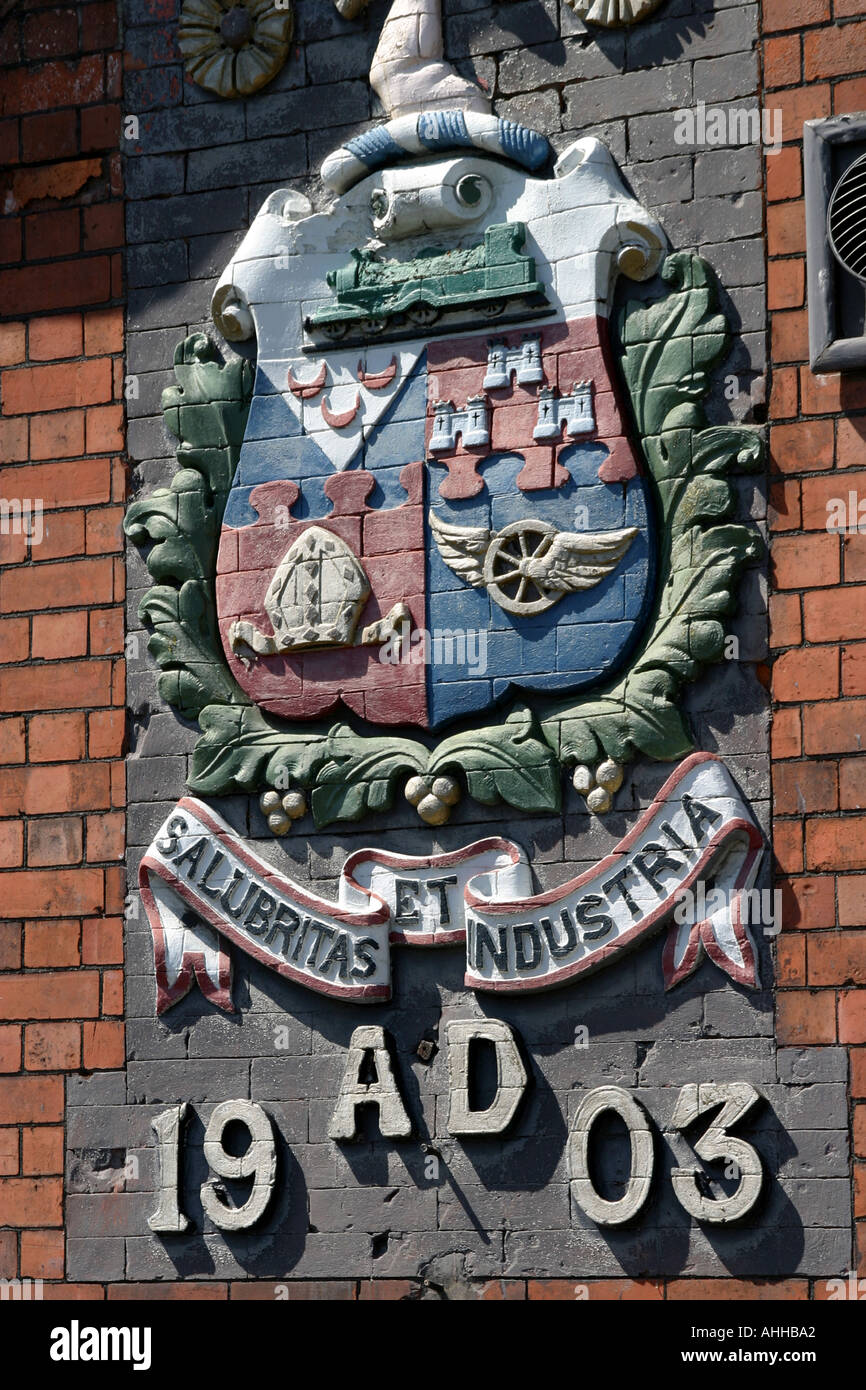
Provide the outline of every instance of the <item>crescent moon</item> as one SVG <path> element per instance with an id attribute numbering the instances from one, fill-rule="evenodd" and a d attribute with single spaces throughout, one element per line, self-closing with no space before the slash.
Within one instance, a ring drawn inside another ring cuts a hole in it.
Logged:
<path id="1" fill-rule="evenodd" d="M 374 390 L 381 389 L 391 384 L 396 375 L 398 366 L 396 356 L 392 355 L 391 363 L 383 372 L 369 374 L 365 373 L 362 360 L 358 364 L 358 379 L 367 389 Z"/>
<path id="2" fill-rule="evenodd" d="M 344 429 L 352 423 L 360 409 L 361 401 L 360 393 L 356 391 L 355 403 L 351 408 L 341 413 L 334 413 L 329 409 L 327 398 L 323 399 L 320 409 L 323 418 L 328 425 L 335 429 Z"/>
<path id="3" fill-rule="evenodd" d="M 323 389 L 327 375 L 327 363 L 323 361 L 317 375 L 308 382 L 299 381 L 295 376 L 292 366 L 288 369 L 287 382 L 292 394 L 301 399 L 309 399 L 317 395 Z"/>

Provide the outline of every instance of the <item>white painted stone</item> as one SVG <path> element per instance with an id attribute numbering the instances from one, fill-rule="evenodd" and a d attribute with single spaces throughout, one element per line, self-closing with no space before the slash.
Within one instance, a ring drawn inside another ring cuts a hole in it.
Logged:
<path id="1" fill-rule="evenodd" d="M 664 235 L 652 216 L 628 194 L 610 153 L 594 138 L 577 141 L 561 156 L 553 179 L 538 179 L 504 161 L 478 154 L 433 158 L 421 143 L 412 117 L 399 117 L 392 129 L 426 156 L 416 163 L 370 172 L 330 207 L 314 214 L 306 201 L 283 189 L 269 197 L 219 281 L 213 300 L 214 321 L 232 341 L 256 337 L 258 353 L 257 390 L 277 391 L 303 428 L 318 444 L 337 471 L 351 466 L 419 359 L 429 334 L 422 325 L 411 339 L 342 347 L 314 343 L 302 326 L 309 316 L 333 301 L 327 275 L 348 263 L 355 248 L 387 254 L 382 238 L 398 241 L 402 259 L 414 259 L 431 245 L 431 237 L 449 228 L 455 250 L 478 245 L 486 226 L 521 221 L 527 228 L 525 252 L 535 258 L 536 276 L 556 317 L 608 316 L 614 286 L 619 273 L 643 279 L 655 271 L 665 246 Z M 501 149 L 502 130 L 497 118 L 470 111 L 463 116 L 477 145 L 489 138 L 491 152 Z M 479 318 L 449 332 L 457 338 L 491 327 Z M 459 191 L 471 187 L 481 194 L 478 205 L 460 206 Z M 290 383 L 311 383 L 322 376 L 324 384 L 318 393 L 291 390 Z M 397 369 L 387 384 L 371 386 L 367 378 L 381 377 L 393 361 Z M 549 311 L 525 322 L 528 330 L 550 318 Z"/>
<path id="2" fill-rule="evenodd" d="M 758 1200 L 763 1186 L 763 1170 L 760 1155 L 750 1143 L 729 1133 L 729 1129 L 744 1118 L 760 1099 L 759 1092 L 748 1082 L 733 1082 L 689 1084 L 681 1090 L 671 1122 L 671 1128 L 683 1130 L 690 1126 L 704 1113 L 722 1105 L 722 1109 L 704 1133 L 693 1142 L 695 1153 L 706 1163 L 713 1164 L 708 1173 L 718 1173 L 718 1164 L 735 1165 L 739 1173 L 738 1187 L 728 1196 L 713 1197 L 704 1191 L 699 1181 L 701 1170 L 697 1165 L 687 1168 L 675 1167 L 670 1172 L 675 1195 L 687 1212 L 698 1221 L 726 1225 L 745 1217 Z"/>
<path id="3" fill-rule="evenodd" d="M 206 1214 L 220 1230 L 237 1231 L 251 1227 L 265 1214 L 273 1193 L 276 1173 L 276 1152 L 271 1120 L 261 1106 L 249 1100 L 240 1099 L 221 1102 L 213 1109 L 204 1137 L 204 1156 L 209 1166 L 219 1179 L 240 1180 L 253 1177 L 253 1184 L 247 1200 L 239 1207 L 229 1206 L 218 1193 L 216 1180 L 210 1179 L 201 1186 L 201 1201 Z M 245 1153 L 239 1156 L 228 1153 L 222 1143 L 226 1127 L 235 1122 L 245 1125 L 249 1131 L 250 1143 Z"/>
<path id="4" fill-rule="evenodd" d="M 450 1103 L 448 1130 L 453 1135 L 484 1135 L 501 1134 L 511 1122 L 528 1084 L 528 1077 L 513 1030 L 503 1021 L 494 1019 L 450 1020 L 447 1025 L 448 1054 L 450 1082 Z M 488 1040 L 494 1044 L 497 1063 L 497 1091 L 489 1107 L 483 1111 L 469 1110 L 469 1067 L 470 1043 L 475 1039 Z"/>
<path id="5" fill-rule="evenodd" d="M 592 403 L 592 382 L 575 382 L 571 393 L 558 397 L 552 388 L 542 387 L 538 397 L 538 420 L 532 436 L 537 440 L 561 440 L 563 423 L 567 436 L 574 437 L 595 431 L 595 421 Z"/>
<path id="6" fill-rule="evenodd" d="M 341 352 L 328 349 L 325 353 L 260 359 L 258 366 L 263 385 L 265 379 L 281 395 L 285 404 L 301 425 L 305 433 L 311 435 L 326 454 L 335 469 L 341 471 L 349 466 L 394 400 L 395 396 L 416 364 L 424 345 L 387 342 L 377 346 L 347 348 Z M 300 387 L 319 378 L 324 374 L 323 387 L 314 395 L 305 396 L 286 388 L 291 378 Z M 256 312 L 268 331 L 279 317 L 268 312 L 278 306 L 258 305 Z M 395 363 L 392 380 L 385 386 L 365 384 L 365 375 L 374 381 L 391 370 Z M 352 418 L 337 428 L 328 420 L 350 414 Z M 295 320 L 301 336 L 300 307 Z"/>
<path id="7" fill-rule="evenodd" d="M 580 17 L 592 23 L 608 28 L 629 26 L 643 20 L 659 8 L 663 0 L 567 0 L 570 5 Z"/>
<path id="8" fill-rule="evenodd" d="M 441 12 L 441 0 L 395 0 L 384 22 L 380 39 L 371 63 L 370 82 L 391 117 L 427 110 L 456 108 L 480 112 L 489 112 L 491 101 L 478 86 L 457 74 L 453 67 L 444 60 Z"/>
<path id="9" fill-rule="evenodd" d="M 585 765 L 578 765 L 575 769 L 572 780 L 575 790 L 581 795 L 586 796 L 592 788 L 594 784 L 594 777 L 591 769 Z"/>
<path id="10" fill-rule="evenodd" d="M 461 436 L 463 448 L 486 446 L 490 444 L 489 406 L 484 396 L 471 398 L 463 408 L 457 409 L 451 401 L 435 402 L 430 447 L 431 452 L 454 452 L 457 446 L 457 435 Z"/>
<path id="11" fill-rule="evenodd" d="M 589 791 L 586 798 L 587 808 L 595 814 L 601 815 L 610 810 L 612 804 L 612 800 L 610 792 L 601 786 L 597 786 Z"/>
<path id="12" fill-rule="evenodd" d="M 616 1086 L 603 1086 L 588 1092 L 583 1098 L 578 1108 L 569 1142 L 569 1153 L 573 1197 L 590 1219 L 603 1226 L 617 1226 L 633 1220 L 648 1199 L 653 1174 L 654 1140 L 648 1115 L 641 1104 L 625 1090 Z M 589 1148 L 593 1124 L 605 1111 L 614 1111 L 628 1127 L 631 1144 L 630 1174 L 625 1193 L 617 1200 L 608 1200 L 600 1196 L 593 1185 L 589 1168 Z"/>
<path id="13" fill-rule="evenodd" d="M 598 533 L 558 531 L 551 523 L 528 520 L 513 522 L 495 533 L 482 526 L 463 526 L 449 523 L 431 509 L 428 516 L 431 533 L 444 563 L 470 586 L 486 589 L 490 597 L 505 611 L 522 616 L 543 612 L 559 601 L 566 594 L 592 588 L 615 570 L 637 534 L 637 527 Z"/>
<path id="14" fill-rule="evenodd" d="M 612 760 L 608 759 L 599 764 L 595 773 L 595 778 L 599 785 L 612 794 L 619 790 L 622 785 L 624 777 L 624 771 L 622 766 Z"/>
<path id="15" fill-rule="evenodd" d="M 357 1136 L 357 1109 L 361 1104 L 377 1104 L 379 1115 L 379 1129 L 385 1138 L 406 1138 L 412 1134 L 411 1122 L 403 1104 L 392 1069 L 383 1028 L 376 1026 L 362 1026 L 355 1029 L 350 1040 L 348 1055 L 339 1095 L 328 1129 L 329 1138 L 336 1140 L 354 1140 Z M 366 1084 L 360 1080 L 361 1070 L 369 1053 L 373 1054 L 377 1081 Z"/>
<path id="16" fill-rule="evenodd" d="M 555 902 L 530 899 L 487 911 L 478 891 L 469 894 L 467 983 L 476 988 L 502 988 L 501 981 L 520 975 L 525 990 L 549 986 L 554 979 L 567 980 L 607 963 L 612 953 L 633 948 L 645 931 L 657 929 L 673 915 L 685 885 L 713 874 L 720 898 L 707 912 L 703 935 L 711 941 L 714 960 L 743 982 L 754 988 L 758 980 L 753 945 L 747 925 L 731 910 L 740 893 L 753 883 L 762 857 L 758 829 L 749 825 L 751 813 L 729 772 L 719 760 L 706 755 L 686 761 L 670 780 L 663 800 L 648 808 L 628 839 L 613 849 L 615 868 L 608 859 L 559 888 Z M 698 966 L 704 946 L 694 941 L 695 922 L 676 918 L 664 961 L 668 979 L 683 978 Z M 518 938 L 529 922 L 534 925 L 537 960 L 518 969 Z M 697 834 L 688 811 L 693 799 L 712 812 L 712 836 L 705 820 Z M 655 863 L 659 844 L 669 846 L 671 863 L 661 864 L 655 886 L 645 871 Z M 548 920 L 559 946 L 555 958 L 544 922 Z M 572 933 L 564 933 L 561 922 L 570 922 Z"/>
<path id="17" fill-rule="evenodd" d="M 386 902 L 391 914 L 390 937 L 393 942 L 421 942 L 431 945 L 465 940 L 464 906 L 468 886 L 471 881 L 498 900 L 513 901 L 528 897 L 532 892 L 532 873 L 525 850 L 513 843 L 495 840 L 479 842 L 451 855 L 431 856 L 398 855 L 382 850 L 359 849 L 345 862 L 339 885 L 339 903 L 344 908 L 356 911 L 368 905 L 371 893 Z M 459 787 L 452 777 L 440 776 L 431 781 L 417 776 L 406 780 L 405 796 L 416 808 L 429 793 L 448 808 L 459 800 Z"/>
<path id="18" fill-rule="evenodd" d="M 370 196 L 370 210 L 373 232 L 385 241 L 392 242 L 428 232 L 474 226 L 488 211 L 494 196 L 486 161 L 461 156 L 444 163 L 382 169 Z"/>
<path id="19" fill-rule="evenodd" d="M 156 1191 L 158 1201 L 156 1209 L 148 1219 L 148 1227 L 155 1233 L 181 1233 L 189 1228 L 189 1219 L 179 1210 L 180 1163 L 181 1137 L 188 1110 L 187 1102 L 182 1102 L 154 1117 L 151 1124 L 158 1141 L 158 1162 L 159 1166 Z"/>
<path id="20" fill-rule="evenodd" d="M 347 646 L 353 642 L 358 619 L 370 592 L 369 580 L 361 563 L 341 537 L 317 525 L 303 531 L 287 550 L 273 576 L 264 599 L 264 607 L 273 629 L 272 634 L 264 633 L 247 621 L 233 623 L 228 637 L 233 650 L 247 649 L 258 655 L 288 652 L 311 647 Z"/>
<path id="21" fill-rule="evenodd" d="M 503 341 L 491 341 L 488 352 L 488 364 L 483 386 L 484 390 L 510 388 L 513 378 L 518 386 L 535 385 L 545 381 L 541 355 L 541 335 L 525 335 L 520 347 L 508 348 Z"/>
<path id="22" fill-rule="evenodd" d="M 454 247 L 477 245 L 486 226 L 504 222 L 523 222 L 528 228 L 525 251 L 536 258 L 536 276 L 545 289 L 552 310 L 567 317 L 607 314 L 618 274 L 644 279 L 655 272 L 667 242 L 654 217 L 629 195 L 609 151 L 592 137 L 575 142 L 558 161 L 554 179 L 539 179 L 500 160 L 479 155 L 429 159 L 412 166 L 369 173 L 328 209 L 291 221 L 284 214 L 288 192 L 270 195 L 219 281 L 212 304 L 216 322 L 228 335 L 247 331 L 247 309 L 254 324 L 260 368 L 266 374 L 273 364 L 294 364 L 298 378 L 313 376 L 325 359 L 330 383 L 351 388 L 358 376 L 359 347 L 304 350 L 303 318 L 333 298 L 325 275 L 348 261 L 354 248 L 375 249 L 382 246 L 373 224 L 391 221 L 383 233 L 401 242 L 401 259 L 412 259 L 425 249 L 448 209 L 444 189 L 456 190 L 463 178 L 483 179 L 489 203 L 483 217 L 454 225 Z M 319 398 L 302 404 L 290 395 L 285 398 L 307 428 L 319 425 L 318 436 L 337 467 L 345 467 L 354 455 L 341 432 L 324 426 Z M 400 380 L 422 352 L 426 336 L 421 330 L 417 339 L 367 348 L 389 360 L 392 350 L 398 354 Z M 367 393 L 361 384 L 364 430 L 371 428 L 387 404 L 387 393 Z M 478 334 L 480 322 L 454 332 L 455 337 Z M 384 214 L 375 194 L 384 192 L 388 201 Z M 274 380 L 278 390 L 286 391 L 285 373 Z M 533 322 L 540 326 L 550 315 L 541 313 Z M 521 326 L 531 331 L 533 319 Z M 360 434 L 351 445 L 356 453 Z"/>

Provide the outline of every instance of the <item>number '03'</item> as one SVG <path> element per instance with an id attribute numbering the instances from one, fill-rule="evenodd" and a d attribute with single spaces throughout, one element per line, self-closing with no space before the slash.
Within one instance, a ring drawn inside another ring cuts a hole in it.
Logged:
<path id="1" fill-rule="evenodd" d="M 651 1121 L 641 1104 L 628 1092 L 614 1085 L 593 1089 L 582 1098 L 576 1114 L 569 1145 L 572 1190 L 575 1201 L 592 1221 L 601 1226 L 615 1226 L 630 1221 L 641 1211 L 649 1195 L 654 1169 L 654 1139 Z M 754 1206 L 762 1189 L 763 1173 L 760 1156 L 750 1143 L 727 1133 L 761 1098 L 750 1082 L 686 1084 L 679 1093 L 670 1127 L 683 1132 L 704 1114 L 721 1106 L 720 1113 L 694 1143 L 694 1151 L 701 1160 L 727 1162 L 739 1180 L 732 1194 L 716 1198 L 703 1192 L 699 1166 L 673 1168 L 671 1175 L 675 1196 L 689 1214 L 701 1222 L 727 1224 L 743 1218 Z M 630 1172 L 623 1196 L 613 1201 L 600 1196 L 590 1176 L 590 1144 L 594 1122 L 605 1112 L 615 1113 L 627 1127 L 630 1145 Z"/>

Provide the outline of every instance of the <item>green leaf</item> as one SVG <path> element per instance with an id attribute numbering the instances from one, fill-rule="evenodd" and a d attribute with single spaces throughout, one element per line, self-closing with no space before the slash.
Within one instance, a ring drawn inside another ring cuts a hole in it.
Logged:
<path id="1" fill-rule="evenodd" d="M 282 722 L 267 715 L 256 706 L 232 707 L 217 704 L 208 706 L 199 713 L 199 724 L 203 732 L 193 752 L 189 788 L 203 794 L 223 794 L 236 791 L 254 792 L 266 786 L 287 785 L 289 781 L 307 787 L 326 757 L 327 733 L 312 727 L 294 734 L 288 732 Z"/>
<path id="2" fill-rule="evenodd" d="M 216 537 L 212 499 L 202 475 L 184 468 L 177 472 L 169 488 L 157 490 L 148 497 L 132 503 L 127 512 L 125 528 L 131 539 L 140 546 L 150 540 L 155 543 L 147 558 L 148 569 L 156 580 L 163 582 L 204 579 L 212 572 L 216 549 Z"/>
<path id="3" fill-rule="evenodd" d="M 717 311 L 716 285 L 710 268 L 694 254 L 677 252 L 665 262 L 661 275 L 674 292 L 647 305 L 629 302 L 619 317 L 623 369 L 658 500 L 661 525 L 659 540 L 660 578 L 655 608 L 643 642 L 628 672 L 597 695 L 576 703 L 562 702 L 552 706 L 542 722 L 544 736 L 564 761 L 594 764 L 603 753 L 621 763 L 641 753 L 661 760 L 681 757 L 693 745 L 679 707 L 680 687 L 723 653 L 726 616 L 734 610 L 736 585 L 743 566 L 763 553 L 759 535 L 746 527 L 726 524 L 734 508 L 733 489 L 723 474 L 736 466 L 750 472 L 762 465 L 764 444 L 759 432 L 740 426 L 708 427 L 699 399 L 709 388 L 708 369 L 725 351 L 728 329 Z"/>
<path id="4" fill-rule="evenodd" d="M 174 366 L 177 385 L 166 388 L 162 396 L 162 407 L 168 427 L 183 444 L 199 449 L 242 445 L 254 379 L 254 365 L 245 359 L 235 358 L 223 363 L 213 342 L 204 333 L 196 333 L 182 340 L 175 349 Z"/>
<path id="5" fill-rule="evenodd" d="M 734 584 L 744 564 L 759 557 L 763 545 L 758 534 L 743 526 L 716 526 L 706 531 L 695 525 L 678 537 L 672 548 L 669 568 L 651 635 L 628 673 L 599 697 L 572 706 L 562 705 L 550 712 L 543 722 L 545 736 L 563 760 L 589 764 L 598 760 L 600 748 L 618 762 L 628 761 L 639 751 L 654 758 L 668 760 L 680 757 L 693 746 L 676 702 L 682 683 L 695 678 L 704 665 L 721 657 L 725 631 L 721 618 L 735 608 Z"/>
<path id="6" fill-rule="evenodd" d="M 503 724 L 459 734 L 443 741 L 430 759 L 428 771 L 432 774 L 450 769 L 464 775 L 471 795 L 478 802 L 488 805 L 503 801 L 517 808 L 529 811 L 557 810 L 561 803 L 560 772 L 549 747 L 537 736 L 538 724 L 531 710 L 524 706 L 517 706 Z"/>
<path id="7" fill-rule="evenodd" d="M 740 426 L 708 427 L 695 436 L 694 441 L 692 466 L 694 471 L 702 473 L 717 473 L 727 471 L 736 465 L 744 471 L 759 471 L 763 465 L 764 455 L 764 442 L 760 434 L 754 429 Z"/>
<path id="8" fill-rule="evenodd" d="M 334 726 L 327 740 L 328 760 L 321 770 L 311 800 L 315 825 L 321 827 L 338 820 L 355 820 L 370 812 L 388 809 L 393 803 L 397 779 L 426 770 L 428 750 L 420 743 L 388 737 L 361 738 L 347 724 Z"/>
<path id="9" fill-rule="evenodd" d="M 586 702 L 576 713 L 551 722 L 549 728 L 556 729 L 556 744 L 560 758 L 568 763 L 595 764 L 605 755 L 620 763 L 630 761 L 638 751 L 659 761 L 681 757 L 693 747 L 680 710 L 670 699 L 670 683 L 665 673 L 646 670 L 628 679 L 607 694 Z"/>
<path id="10" fill-rule="evenodd" d="M 248 704 L 248 699 L 235 682 L 219 650 L 219 640 L 213 625 L 214 613 L 213 603 L 209 596 L 210 584 L 190 580 L 177 589 L 162 584 L 147 591 L 138 607 L 140 617 L 151 622 L 154 630 L 147 647 L 162 670 L 176 678 L 160 681 L 160 692 L 186 717 L 194 719 L 205 706 L 215 701 Z"/>
<path id="11" fill-rule="evenodd" d="M 619 315 L 618 324 L 622 353 L 621 363 L 639 430 L 644 438 L 660 433 L 669 414 L 678 406 L 700 399 L 710 387 L 708 369 L 721 358 L 729 341 L 726 320 L 716 311 L 717 293 L 715 278 L 708 264 L 689 252 L 680 252 L 667 257 L 660 276 L 674 291 L 645 305 L 638 301 L 629 301 Z"/>
<path id="12" fill-rule="evenodd" d="M 126 532 L 139 547 L 152 543 L 145 562 L 157 584 L 142 599 L 138 614 L 155 628 L 147 646 L 163 671 L 158 682 L 161 696 L 188 718 L 195 718 L 210 704 L 249 705 L 249 701 L 235 681 L 225 660 L 217 627 L 214 580 L 220 526 L 245 427 L 253 383 L 252 365 L 241 359 L 222 364 L 213 345 L 202 333 L 185 338 L 175 351 L 175 370 L 179 385 L 163 392 L 163 406 L 168 426 L 179 439 L 177 469 L 170 485 L 130 504 L 124 522 Z"/>

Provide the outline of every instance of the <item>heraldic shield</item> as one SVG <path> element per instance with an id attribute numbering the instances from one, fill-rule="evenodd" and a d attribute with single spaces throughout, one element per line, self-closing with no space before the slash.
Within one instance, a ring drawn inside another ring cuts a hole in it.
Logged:
<path id="1" fill-rule="evenodd" d="M 372 722 L 435 729 L 520 691 L 567 692 L 587 688 L 624 665 L 651 608 L 654 574 L 651 505 L 638 446 L 632 441 L 609 330 L 609 312 L 618 275 L 644 280 L 657 270 L 665 239 L 651 216 L 629 194 L 607 149 L 594 138 L 579 140 L 560 157 L 550 178 L 532 175 L 550 156 L 544 137 L 494 117 L 465 111 L 432 111 L 411 120 L 411 138 L 398 121 L 362 136 L 326 160 L 322 176 L 338 194 L 328 210 L 316 214 L 301 195 L 279 191 L 268 199 L 216 288 L 213 317 L 229 339 L 257 339 L 257 376 L 240 459 L 223 519 L 216 586 L 221 641 L 236 681 L 257 705 L 282 717 L 313 721 L 345 708 Z"/>

